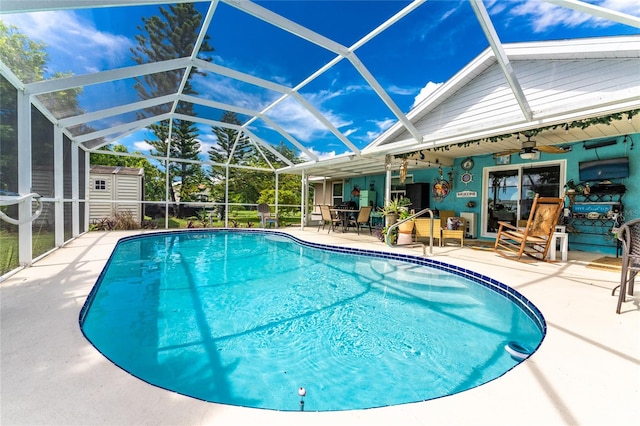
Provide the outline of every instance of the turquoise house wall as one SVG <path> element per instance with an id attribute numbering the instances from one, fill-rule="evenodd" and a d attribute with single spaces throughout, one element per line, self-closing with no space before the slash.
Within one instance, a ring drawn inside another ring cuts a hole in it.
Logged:
<path id="1" fill-rule="evenodd" d="M 617 144 L 589 150 L 584 149 L 584 142 L 571 143 L 572 150 L 562 154 L 541 154 L 539 160 L 523 160 L 516 154 L 511 155 L 511 164 L 535 163 L 543 161 L 557 160 L 559 158 L 566 159 L 566 179 L 579 183 L 579 162 L 620 157 L 630 157 L 630 174 L 629 178 L 612 180 L 613 183 L 623 183 L 626 187 L 626 192 L 622 199 L 624 207 L 623 217 L 625 221 L 640 217 L 640 185 L 636 183 L 640 177 L 640 134 L 626 135 L 626 143 L 624 136 L 616 138 Z M 441 201 L 436 201 L 430 190 L 430 208 L 441 210 L 454 210 L 458 213 L 463 212 L 478 212 L 478 223 L 481 217 L 482 173 L 484 168 L 495 166 L 495 161 L 492 155 L 474 156 L 474 167 L 469 171 L 473 176 L 473 181 L 465 185 L 460 179 L 463 172 L 461 164 L 466 158 L 456 158 L 452 167 L 443 167 L 443 177 L 448 180 L 448 171 L 454 170 L 454 182 L 453 189 L 447 197 Z M 357 197 L 351 196 L 350 192 L 355 184 L 361 189 L 370 189 L 371 182 L 377 194 L 376 206 L 381 206 L 384 202 L 385 175 L 380 175 L 352 178 L 345 186 L 345 199 L 358 201 Z M 595 235 L 586 237 L 587 241 L 592 237 L 594 245 L 582 247 L 578 244 L 573 245 L 575 249 L 602 252 L 608 254 L 615 254 L 616 248 L 613 240 L 608 244 L 602 244 L 602 236 Z M 408 174 L 413 175 L 413 182 L 428 182 L 432 184 L 439 176 L 438 167 L 433 166 L 422 169 L 410 169 Z M 465 190 L 477 192 L 477 197 L 469 198 L 457 198 L 456 193 Z M 477 204 L 473 208 L 467 207 L 468 201 L 473 201 Z M 569 235 L 570 250 L 572 239 L 577 240 Z M 614 138 L 603 138 L 602 140 L 610 140 Z M 612 239 L 612 235 L 603 236 Z M 592 143 L 598 140 L 586 141 Z M 584 242 L 585 235 L 581 235 Z M 481 234 L 478 228 L 477 235 Z M 399 171 L 395 170 L 394 175 Z"/>
<path id="2" fill-rule="evenodd" d="M 351 193 L 356 187 L 361 190 L 369 190 L 373 189 L 376 193 L 376 207 L 381 207 L 384 203 L 384 175 L 379 175 L 375 176 L 363 176 L 350 178 L 348 181 L 345 180 L 344 194 L 343 201 L 353 201 L 359 204 L 359 197 L 354 195 Z"/>

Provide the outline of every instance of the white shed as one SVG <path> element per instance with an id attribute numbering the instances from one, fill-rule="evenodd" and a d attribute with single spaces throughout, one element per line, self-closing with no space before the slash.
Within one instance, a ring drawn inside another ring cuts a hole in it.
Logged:
<path id="1" fill-rule="evenodd" d="M 122 213 L 129 211 L 137 222 L 142 222 L 142 206 L 139 202 L 143 200 L 143 183 L 144 169 L 115 166 L 92 165 L 90 169 L 89 186 L 89 222 L 109 217 L 117 213 Z"/>

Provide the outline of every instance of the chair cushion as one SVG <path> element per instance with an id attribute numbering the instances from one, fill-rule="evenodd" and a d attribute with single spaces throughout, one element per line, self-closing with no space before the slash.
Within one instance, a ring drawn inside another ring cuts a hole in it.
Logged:
<path id="1" fill-rule="evenodd" d="M 448 230 L 458 230 L 461 226 L 462 224 L 460 219 L 456 217 L 451 217 L 447 218 L 447 223 L 446 225 Z"/>

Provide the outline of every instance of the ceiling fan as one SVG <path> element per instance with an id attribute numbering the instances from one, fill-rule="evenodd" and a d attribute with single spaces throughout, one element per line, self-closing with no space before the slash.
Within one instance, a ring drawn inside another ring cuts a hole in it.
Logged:
<path id="1" fill-rule="evenodd" d="M 508 150 L 496 153 L 495 156 L 503 156 L 510 155 L 515 153 L 519 153 L 522 159 L 534 159 L 538 152 L 542 152 L 552 154 L 556 154 L 567 153 L 568 149 L 556 146 L 549 145 L 545 145 L 537 147 L 535 140 L 531 140 L 531 136 L 527 134 L 527 140 L 522 142 L 522 145 L 520 149 L 516 149 Z"/>

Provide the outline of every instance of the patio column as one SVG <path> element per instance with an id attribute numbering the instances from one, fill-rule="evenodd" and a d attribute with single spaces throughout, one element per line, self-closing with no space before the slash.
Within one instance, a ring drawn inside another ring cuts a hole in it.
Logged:
<path id="1" fill-rule="evenodd" d="M 84 200 L 84 226 L 82 232 L 87 232 L 89 229 L 90 212 L 89 209 L 89 196 L 90 174 L 90 153 L 85 150 L 84 160 L 85 164 L 84 169 L 84 180 L 85 184 L 83 202 Z"/>
<path id="2" fill-rule="evenodd" d="M 392 171 L 391 157 L 388 153 L 385 157 L 385 166 L 386 174 L 385 183 L 384 204 L 385 206 L 391 199 L 391 187 Z"/>
<path id="3" fill-rule="evenodd" d="M 227 163 L 225 166 L 225 195 L 224 204 L 225 208 L 224 213 L 224 227 L 228 227 L 229 206 L 228 202 L 229 190 L 229 166 Z"/>
<path id="4" fill-rule="evenodd" d="M 165 230 L 169 228 L 169 202 L 170 198 L 169 192 L 171 188 L 171 183 L 169 177 L 169 159 L 165 157 L 164 163 L 165 161 Z M 169 151 L 169 145 L 167 148 L 167 154 Z"/>
<path id="5" fill-rule="evenodd" d="M 22 91 L 18 91 L 17 101 L 18 131 L 18 194 L 23 195 L 31 193 L 32 183 L 32 155 L 31 120 L 31 106 L 30 97 Z M 18 225 L 19 235 L 19 264 L 22 266 L 30 266 L 32 262 L 32 222 L 26 220 L 31 216 L 32 206 L 31 198 L 19 203 L 18 212 L 18 217 L 20 222 L 25 222 Z M 63 225 L 56 223 L 56 227 Z"/>
<path id="6" fill-rule="evenodd" d="M 307 186 L 308 183 L 304 169 L 301 176 L 301 220 L 300 229 L 303 230 L 307 222 L 306 202 Z"/>
<path id="7" fill-rule="evenodd" d="M 72 237 L 76 237 L 80 234 L 79 223 L 79 183 L 80 179 L 79 174 L 78 153 L 79 147 L 76 142 L 71 142 L 71 156 L 72 190 L 72 202 L 71 206 L 72 224 Z"/>
<path id="8" fill-rule="evenodd" d="M 60 247 L 64 244 L 64 179 L 63 142 L 62 128 L 54 125 L 54 200 L 55 198 L 54 207 L 55 227 L 54 232 L 55 246 Z"/>
<path id="9" fill-rule="evenodd" d="M 278 198 L 279 192 L 279 175 L 277 172 L 275 175 L 275 212 L 277 216 L 279 209 L 279 196 Z"/>
<path id="10" fill-rule="evenodd" d="M 170 190 L 172 195 L 173 189 L 169 171 L 170 163 L 170 155 L 171 143 L 173 127 L 173 120 L 169 120 L 169 126 L 168 135 L 166 140 L 167 148 L 166 146 L 165 165 L 165 180 L 166 184 L 165 193 L 165 230 L 169 228 L 169 216 Z"/>

